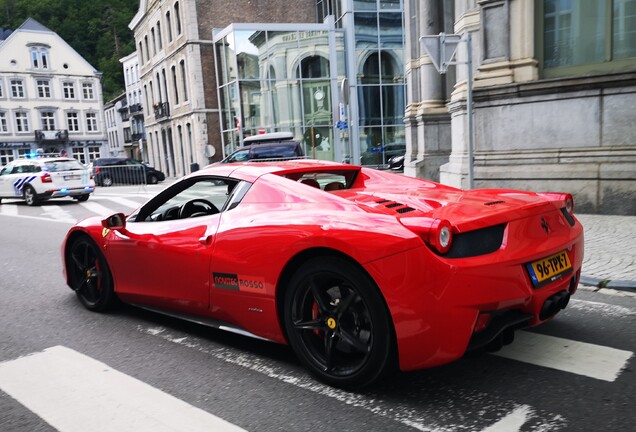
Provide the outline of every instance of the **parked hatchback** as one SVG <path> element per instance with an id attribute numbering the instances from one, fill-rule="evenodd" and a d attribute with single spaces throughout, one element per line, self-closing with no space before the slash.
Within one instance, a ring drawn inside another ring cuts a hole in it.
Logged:
<path id="1" fill-rule="evenodd" d="M 9 163 L 0 170 L 0 200 L 7 198 L 22 199 L 30 206 L 36 205 L 43 201 L 53 198 L 71 197 L 79 201 L 86 201 L 94 190 L 95 184 L 91 177 L 90 170 L 75 159 L 64 157 L 37 156 L 39 157 L 18 159 Z"/>
<path id="2" fill-rule="evenodd" d="M 165 174 L 155 168 L 130 158 L 99 158 L 93 161 L 93 172 L 95 184 L 99 186 L 111 186 L 116 183 L 125 184 L 156 184 L 161 181 L 165 181 Z"/>

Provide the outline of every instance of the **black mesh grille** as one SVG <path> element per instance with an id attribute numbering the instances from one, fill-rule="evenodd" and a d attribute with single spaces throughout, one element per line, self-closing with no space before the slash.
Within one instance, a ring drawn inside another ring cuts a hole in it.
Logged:
<path id="1" fill-rule="evenodd" d="M 397 209 L 396 211 L 401 214 L 413 211 L 415 211 L 416 210 L 410 207 L 405 207 L 403 208 Z"/>
<path id="2" fill-rule="evenodd" d="M 464 233 L 454 235 L 451 247 L 448 253 L 443 256 L 448 258 L 462 258 L 483 255 L 497 251 L 501 246 L 503 240 L 503 236 L 506 224 L 498 225 Z"/>

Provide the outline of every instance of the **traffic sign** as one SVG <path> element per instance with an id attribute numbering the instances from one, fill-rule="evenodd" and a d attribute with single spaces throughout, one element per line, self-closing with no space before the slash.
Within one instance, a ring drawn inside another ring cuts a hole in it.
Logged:
<path id="1" fill-rule="evenodd" d="M 435 36 L 422 36 L 420 39 L 424 47 L 434 66 L 439 73 L 445 73 L 456 51 L 458 45 L 461 40 L 461 35 L 453 34 L 446 34 L 442 32 Z"/>

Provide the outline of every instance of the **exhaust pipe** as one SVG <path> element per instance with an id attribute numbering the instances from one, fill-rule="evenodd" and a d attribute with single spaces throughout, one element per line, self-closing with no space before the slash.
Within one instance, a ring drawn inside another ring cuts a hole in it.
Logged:
<path id="1" fill-rule="evenodd" d="M 548 298 L 544 303 L 541 309 L 539 318 L 542 320 L 545 320 L 557 314 L 561 310 L 565 308 L 569 304 L 570 294 L 568 291 L 561 291 Z"/>

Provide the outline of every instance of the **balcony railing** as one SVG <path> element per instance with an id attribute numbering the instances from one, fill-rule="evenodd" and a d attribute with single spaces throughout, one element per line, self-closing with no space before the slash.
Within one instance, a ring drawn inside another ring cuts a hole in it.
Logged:
<path id="1" fill-rule="evenodd" d="M 155 117 L 158 119 L 162 118 L 167 117 L 170 115 L 169 108 L 169 103 L 167 102 L 161 102 L 154 105 L 154 109 Z"/>
<path id="2" fill-rule="evenodd" d="M 137 104 L 132 104 L 129 106 L 129 110 L 131 114 L 133 114 L 139 112 L 143 112 L 143 105 L 140 103 L 135 103 Z"/>
<path id="3" fill-rule="evenodd" d="M 51 141 L 68 141 L 68 130 L 35 130 L 35 140 L 39 143 Z"/>
<path id="4" fill-rule="evenodd" d="M 136 142 L 142 139 L 144 139 L 144 133 L 135 133 L 133 134 L 132 135 L 132 141 Z"/>

